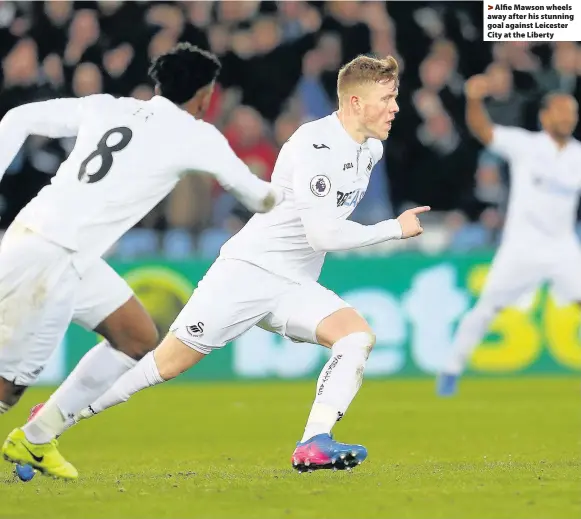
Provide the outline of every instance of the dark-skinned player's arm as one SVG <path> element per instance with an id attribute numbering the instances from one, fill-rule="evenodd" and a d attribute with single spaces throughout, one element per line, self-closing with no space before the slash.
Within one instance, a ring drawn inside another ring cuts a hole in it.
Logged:
<path id="1" fill-rule="evenodd" d="M 495 125 L 490 119 L 483 101 L 489 95 L 489 79 L 484 75 L 480 74 L 472 77 L 465 83 L 466 107 L 466 123 L 473 136 L 492 151 L 509 161 L 526 149 L 532 133 L 520 128 Z"/>

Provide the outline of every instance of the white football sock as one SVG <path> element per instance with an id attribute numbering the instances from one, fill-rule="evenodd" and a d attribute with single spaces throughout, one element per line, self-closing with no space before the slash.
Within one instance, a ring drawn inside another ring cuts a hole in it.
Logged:
<path id="1" fill-rule="evenodd" d="M 0 415 L 1 415 L 7 412 L 11 407 L 11 406 L 1 401 L 0 402 Z"/>
<path id="2" fill-rule="evenodd" d="M 486 333 L 488 328 L 496 314 L 496 310 L 491 306 L 487 304 L 477 304 L 474 308 L 467 313 L 461 321 L 459 325 L 452 343 L 451 353 L 442 371 L 447 374 L 456 375 L 460 375 L 464 370 L 475 348 L 479 345 Z"/>
<path id="3" fill-rule="evenodd" d="M 31 421 L 25 424 L 22 428 L 26 437 L 31 443 L 38 444 L 42 444 L 50 442 L 56 435 L 53 431 L 61 429 L 65 423 L 65 419 L 59 409 L 54 405 L 49 406 L 44 406 Z"/>
<path id="4" fill-rule="evenodd" d="M 373 346 L 373 338 L 370 334 L 363 332 L 357 332 L 342 338 L 333 345 L 331 357 L 324 367 L 317 382 L 316 396 L 301 443 L 319 434 L 329 433 L 334 425 L 344 414 L 361 386 L 366 362 Z"/>
<path id="5" fill-rule="evenodd" d="M 135 393 L 145 388 L 159 384 L 165 381 L 160 374 L 156 364 L 153 351 L 150 352 L 137 363 L 135 367 L 128 371 L 115 382 L 112 387 L 96 400 L 87 408 L 82 410 L 80 414 L 80 418 L 87 418 L 108 408 L 126 401 Z"/>
<path id="6" fill-rule="evenodd" d="M 68 428 L 76 423 L 73 418 L 76 414 L 104 393 L 124 373 L 137 364 L 136 360 L 110 346 L 107 341 L 103 341 L 86 353 L 71 373 L 63 383 L 55 392 L 31 421 L 23 427 L 26 436 L 32 443 L 45 443 L 60 435 Z"/>

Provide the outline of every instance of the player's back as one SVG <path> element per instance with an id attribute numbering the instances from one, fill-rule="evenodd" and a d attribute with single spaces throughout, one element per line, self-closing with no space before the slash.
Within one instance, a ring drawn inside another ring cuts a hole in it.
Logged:
<path id="1" fill-rule="evenodd" d="M 129 98 L 117 98 L 107 95 L 96 95 L 76 100 L 78 124 L 77 140 L 73 150 L 51 181 L 18 215 L 17 220 L 49 239 L 69 249 L 99 256 L 171 191 L 181 176 L 191 165 L 184 150 L 196 145 L 196 139 L 191 136 L 207 123 L 198 121 L 165 98 L 157 96 L 148 102 Z"/>
<path id="2" fill-rule="evenodd" d="M 345 219 L 349 217 L 363 197 L 367 188 L 372 168 L 380 159 L 383 148 L 380 141 L 369 139 L 365 144 L 358 144 L 350 138 L 341 125 L 335 113 L 324 118 L 304 124 L 292 136 L 282 148 L 277 159 L 271 182 L 285 190 L 285 200 L 268 214 L 254 215 L 247 225 L 223 246 L 220 254 L 222 258 L 242 259 L 294 280 L 316 280 L 319 276 L 325 257 L 325 252 L 313 249 L 307 238 L 306 231 L 301 218 L 300 210 L 314 203 L 322 218 Z"/>

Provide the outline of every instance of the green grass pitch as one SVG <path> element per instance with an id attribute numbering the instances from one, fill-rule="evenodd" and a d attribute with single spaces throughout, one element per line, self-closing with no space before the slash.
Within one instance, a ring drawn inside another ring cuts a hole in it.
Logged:
<path id="1" fill-rule="evenodd" d="M 581 408 L 579 380 L 573 378 L 465 379 L 460 396 L 445 401 L 434 396 L 432 380 L 367 381 L 344 420 L 334 430 L 339 441 L 360 442 L 369 447 L 369 459 L 351 473 L 323 471 L 299 475 L 291 470 L 290 455 L 301 434 L 314 394 L 314 382 L 175 385 L 146 390 L 127 403 L 77 426 L 60 439 L 63 454 L 78 467 L 81 477 L 77 483 L 65 483 L 38 476 L 26 485 L 15 480 L 10 464 L 0 463 L 0 518 L 142 518 L 279 518 L 348 519 L 357 518 L 560 519 L 581 517 Z M 26 418 L 29 406 L 46 398 L 46 389 L 29 390 L 19 407 L 0 418 L 1 438 Z"/>

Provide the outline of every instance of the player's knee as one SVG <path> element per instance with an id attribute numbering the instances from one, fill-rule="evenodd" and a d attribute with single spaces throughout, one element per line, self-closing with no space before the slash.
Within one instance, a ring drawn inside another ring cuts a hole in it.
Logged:
<path id="1" fill-rule="evenodd" d="M 124 352 L 138 361 L 148 353 L 156 348 L 159 343 L 159 333 L 152 321 L 151 326 L 141 329 L 137 334 L 133 334 L 128 342 L 129 351 Z"/>
<path id="2" fill-rule="evenodd" d="M 27 388 L 27 386 L 18 385 L 5 379 L 0 376 L 0 403 L 4 404 L 4 412 L 15 405 L 16 405 Z"/>
<path id="3" fill-rule="evenodd" d="M 149 323 L 125 328 L 115 335 L 113 341 L 110 340 L 111 346 L 132 358 L 136 360 L 140 360 L 149 352 L 154 350 L 159 343 L 159 333 L 153 321 Z"/>
<path id="4" fill-rule="evenodd" d="M 375 343 L 375 334 L 367 322 L 357 311 L 352 308 L 345 308 L 336 312 L 323 320 L 319 325 L 317 329 L 317 337 L 319 344 L 327 347 L 331 347 L 340 340 L 350 335 L 359 334 L 359 341 L 364 341 L 368 346 L 371 349 Z"/>
<path id="5" fill-rule="evenodd" d="M 341 338 L 342 339 L 349 337 L 351 342 L 361 345 L 369 354 L 372 350 L 376 343 L 376 336 L 370 326 L 364 318 L 361 317 L 352 323 Z"/>

